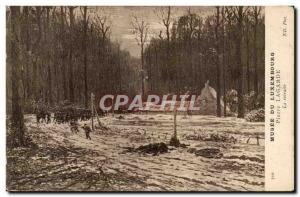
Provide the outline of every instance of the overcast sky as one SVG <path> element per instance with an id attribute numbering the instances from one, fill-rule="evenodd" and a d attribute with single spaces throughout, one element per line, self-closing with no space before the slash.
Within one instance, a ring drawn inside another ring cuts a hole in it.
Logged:
<path id="1" fill-rule="evenodd" d="M 132 32 L 132 27 L 131 23 L 133 14 L 139 17 L 139 18 L 143 18 L 149 24 L 150 28 L 150 32 L 149 37 L 158 36 L 160 30 L 165 30 L 160 20 L 155 11 L 158 7 L 131 7 L 127 6 L 125 7 L 101 7 L 101 13 L 106 15 L 110 15 L 111 31 L 111 38 L 113 41 L 117 41 L 121 44 L 121 48 L 129 51 L 133 57 L 140 57 L 140 49 L 136 42 L 134 34 Z M 192 13 L 196 13 L 201 16 L 207 16 L 208 14 L 212 14 L 215 8 L 213 7 L 171 7 L 171 13 L 174 18 L 177 18 L 187 13 L 188 8 L 190 8 Z"/>

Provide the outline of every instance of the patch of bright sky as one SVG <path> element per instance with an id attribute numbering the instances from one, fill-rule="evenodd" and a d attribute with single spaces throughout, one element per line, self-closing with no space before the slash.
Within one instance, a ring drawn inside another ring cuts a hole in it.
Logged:
<path id="1" fill-rule="evenodd" d="M 100 7 L 96 8 L 101 15 L 108 15 L 110 23 L 111 28 L 111 32 L 110 36 L 113 41 L 117 41 L 120 45 L 122 49 L 128 50 L 132 56 L 136 57 L 140 57 L 140 49 L 135 39 L 135 35 L 133 34 L 131 22 L 132 20 L 132 16 L 135 15 L 145 20 L 149 24 L 150 30 L 149 35 L 148 33 L 149 40 L 153 37 L 158 37 L 160 31 L 165 31 L 164 27 L 162 24 L 161 20 L 157 15 L 156 11 L 159 7 L 147 6 L 138 7 L 130 6 L 114 6 L 110 7 Z M 174 19 L 177 19 L 181 16 L 187 13 L 187 12 L 190 7 L 191 12 L 203 17 L 213 14 L 215 7 L 193 6 L 189 7 L 171 7 L 171 14 Z"/>

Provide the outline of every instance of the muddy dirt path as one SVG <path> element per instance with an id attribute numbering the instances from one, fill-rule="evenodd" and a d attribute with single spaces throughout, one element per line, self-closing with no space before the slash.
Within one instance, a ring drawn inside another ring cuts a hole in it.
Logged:
<path id="1" fill-rule="evenodd" d="M 248 123 L 242 120 L 234 118 L 220 118 L 204 116 L 194 116 L 190 117 L 178 116 L 178 134 L 181 142 L 189 145 L 189 148 L 174 148 L 167 153 L 155 156 L 136 153 L 130 153 L 124 152 L 124 147 L 136 147 L 150 143 L 159 142 L 163 142 L 167 143 L 172 135 L 173 120 L 171 115 L 118 115 L 101 118 L 101 121 L 111 129 L 107 131 L 97 131 L 91 134 L 92 140 L 86 140 L 82 130 L 77 134 L 72 134 L 67 125 L 45 124 L 36 125 L 30 121 L 28 122 L 29 132 L 39 128 L 41 132 L 48 136 L 50 143 L 92 151 L 93 153 L 86 158 L 81 160 L 85 169 L 96 170 L 95 163 L 102 163 L 104 173 L 119 176 L 134 177 L 131 181 L 115 182 L 109 182 L 111 190 L 123 190 L 160 191 L 261 191 L 264 187 L 264 123 Z M 223 157 L 218 159 L 201 157 L 189 152 L 188 149 L 192 148 L 199 149 L 207 147 L 213 147 L 221 150 Z M 212 133 L 217 133 L 221 135 L 229 135 L 237 139 L 237 143 L 217 142 L 190 138 L 194 136 L 208 136 Z M 69 190 L 87 189 L 81 185 L 79 181 L 65 188 Z M 246 143 L 250 136 L 260 136 L 259 146 L 253 137 Z M 91 186 L 88 190 L 103 190 L 96 184 Z M 74 164 L 74 166 L 78 166 L 81 162 Z"/>

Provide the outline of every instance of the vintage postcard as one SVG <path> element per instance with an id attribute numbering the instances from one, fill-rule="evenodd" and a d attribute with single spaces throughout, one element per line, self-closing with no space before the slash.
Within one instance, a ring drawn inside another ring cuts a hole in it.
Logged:
<path id="1" fill-rule="evenodd" d="M 294 8 L 290 6 L 183 6 L 6 6 L 6 189 L 10 192 L 40 191 L 44 192 L 71 191 L 116 192 L 126 191 L 139 192 L 149 191 L 174 192 L 189 192 L 280 191 L 291 192 L 295 190 L 294 141 Z"/>

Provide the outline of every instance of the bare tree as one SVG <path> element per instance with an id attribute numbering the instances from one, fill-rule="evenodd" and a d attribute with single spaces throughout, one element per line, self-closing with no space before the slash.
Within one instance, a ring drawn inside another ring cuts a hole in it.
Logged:
<path id="1" fill-rule="evenodd" d="M 74 12 L 75 7 L 71 6 L 69 8 L 69 16 L 70 20 L 69 29 L 70 36 L 69 41 L 69 98 L 70 102 L 74 103 L 74 94 L 73 69 L 73 52 L 74 38 L 73 40 L 74 34 L 74 29 L 73 31 L 75 19 Z"/>
<path id="2" fill-rule="evenodd" d="M 51 64 L 51 59 L 50 55 L 52 52 L 50 49 L 50 41 L 49 43 L 50 38 L 49 37 L 51 32 L 50 21 L 50 12 L 52 8 L 48 6 L 47 8 L 46 6 L 46 17 L 45 34 L 44 38 L 45 40 L 45 48 L 46 46 L 45 53 L 45 59 L 48 65 L 47 66 L 47 89 L 46 98 L 47 98 L 50 105 L 52 105 L 53 102 L 52 97 L 52 81 Z"/>
<path id="3" fill-rule="evenodd" d="M 226 40 L 226 32 L 225 26 L 226 18 L 225 7 L 223 6 L 221 11 L 222 19 L 222 53 L 223 75 L 223 100 L 224 104 L 223 109 L 224 116 L 225 118 L 227 114 L 226 109 L 227 104 L 226 91 L 226 77 L 227 67 L 225 59 Z M 228 60 L 228 57 L 227 58 Z"/>
<path id="4" fill-rule="evenodd" d="M 244 30 L 246 47 L 246 56 L 247 54 L 246 63 L 246 71 L 247 85 L 247 89 L 248 95 L 250 92 L 250 58 L 251 54 L 250 49 L 250 21 L 248 16 L 247 15 L 245 18 L 245 26 Z M 248 15 L 248 13 L 246 14 Z"/>
<path id="5" fill-rule="evenodd" d="M 62 71 L 63 89 L 63 99 L 66 100 L 68 99 L 68 91 L 67 84 L 66 67 L 66 63 L 65 65 L 66 59 L 66 55 L 67 57 L 66 50 L 65 35 L 64 30 L 65 32 L 65 15 L 66 15 L 65 11 L 65 7 L 61 6 L 60 9 L 60 46 L 62 54 L 61 57 L 61 67 Z M 60 95 L 59 87 L 58 89 L 57 87 L 57 95 Z"/>
<path id="6" fill-rule="evenodd" d="M 243 118 L 244 116 L 244 108 L 243 89 L 243 70 L 242 59 L 241 48 L 243 35 L 241 30 L 243 29 L 243 24 L 246 11 L 247 13 L 248 7 L 244 8 L 243 6 L 239 6 L 235 7 L 232 7 L 232 12 L 237 23 L 236 32 L 235 45 L 236 43 L 236 51 L 235 55 L 236 63 L 236 67 L 235 71 L 237 79 L 237 83 L 238 103 L 238 118 Z"/>
<path id="7" fill-rule="evenodd" d="M 165 7 L 161 7 L 156 9 L 155 12 L 158 17 L 162 22 L 162 24 L 166 29 L 167 44 L 170 44 L 170 30 L 173 18 L 172 20 L 171 15 L 171 7 L 169 6 Z"/>
<path id="8" fill-rule="evenodd" d="M 85 99 L 84 104 L 85 102 L 85 108 L 88 108 L 88 99 L 89 101 L 88 94 L 88 90 L 87 73 L 87 68 L 88 64 L 87 55 L 87 37 L 88 21 L 89 19 L 87 15 L 87 6 L 84 6 L 83 9 L 83 38 L 82 45 L 84 56 L 84 61 L 83 59 L 84 67 L 84 91 Z"/>
<path id="9" fill-rule="evenodd" d="M 29 68 L 30 68 L 29 58 L 30 44 L 30 38 L 29 31 L 30 27 L 29 18 L 29 7 L 25 6 L 23 9 L 22 16 L 22 22 L 23 22 L 20 26 L 21 32 L 24 36 L 23 40 L 21 37 L 21 40 L 23 48 L 20 48 L 25 51 L 24 58 L 24 64 L 22 67 L 22 85 L 24 90 L 23 91 L 23 97 L 22 95 L 23 101 L 21 102 L 25 103 L 29 96 L 30 98 L 31 94 L 31 88 L 29 78 L 30 80 L 30 75 L 29 77 L 30 72 Z"/>
<path id="10" fill-rule="evenodd" d="M 11 26 L 10 37 L 11 35 L 10 44 L 10 50 L 11 76 L 12 99 L 12 113 L 11 120 L 12 124 L 13 140 L 16 142 L 12 142 L 14 146 L 25 146 L 25 129 L 24 120 L 21 102 L 20 91 L 21 84 L 20 83 L 20 49 L 18 43 L 20 39 L 19 35 L 20 35 L 19 23 L 20 19 L 20 7 L 12 6 L 10 7 L 11 15 Z"/>
<path id="11" fill-rule="evenodd" d="M 101 33 L 102 37 L 102 40 L 104 44 L 105 39 L 107 39 L 110 29 L 110 15 L 106 13 L 105 14 L 103 9 L 97 9 L 95 14 L 93 23 L 96 29 Z"/>
<path id="12" fill-rule="evenodd" d="M 167 48 L 167 57 L 169 61 L 170 55 L 170 30 L 172 22 L 171 13 L 171 7 L 169 6 L 165 7 L 163 7 L 156 9 L 156 13 L 158 17 L 162 22 L 166 30 Z M 161 33 L 160 36 L 161 37 L 162 37 Z"/>
<path id="13" fill-rule="evenodd" d="M 167 41 L 166 48 L 166 68 L 167 72 L 168 72 L 168 77 L 171 77 L 171 73 L 169 72 L 171 68 L 170 69 L 171 59 L 171 53 L 170 48 L 171 38 L 170 33 L 172 24 L 174 19 L 172 18 L 171 11 L 171 6 L 166 6 L 168 7 L 161 7 L 156 9 L 155 12 L 158 17 L 161 21 L 161 24 L 165 27 L 166 41 Z M 168 91 L 171 91 L 171 83 L 170 81 L 168 84 Z M 162 32 L 161 30 L 159 36 L 162 41 L 163 39 Z"/>
<path id="14" fill-rule="evenodd" d="M 220 61 L 219 56 L 220 50 L 219 35 L 220 17 L 220 9 L 218 5 L 216 8 L 216 17 L 215 34 L 215 38 L 217 55 L 216 66 L 217 74 L 216 72 L 217 78 L 217 116 L 220 117 L 221 117 L 221 104 L 220 99 L 221 91 L 220 70 Z"/>
<path id="15" fill-rule="evenodd" d="M 261 11 L 261 7 L 254 6 L 252 9 L 253 11 L 254 25 L 253 30 L 254 28 L 254 41 L 253 39 L 254 45 L 253 49 L 254 51 L 254 81 L 253 79 L 254 85 L 254 89 L 256 96 L 258 92 L 258 75 L 257 68 L 258 60 L 257 49 L 258 51 L 257 42 L 257 29 L 258 25 L 259 17 Z"/>
<path id="16" fill-rule="evenodd" d="M 36 18 L 38 29 L 38 33 L 33 45 L 34 45 L 33 48 L 34 57 L 35 57 L 33 61 L 33 84 L 34 100 L 37 101 L 39 100 L 41 95 L 39 93 L 40 86 L 39 85 L 40 80 L 39 73 L 41 50 L 37 50 L 41 48 L 40 43 L 41 45 L 42 35 L 42 20 L 41 18 L 43 10 L 42 7 L 38 6 L 36 6 L 35 18 Z"/>
<path id="17" fill-rule="evenodd" d="M 133 33 L 137 42 L 137 43 L 141 48 L 141 72 L 142 90 L 142 96 L 143 98 L 145 94 L 144 85 L 144 74 L 145 76 L 144 69 L 144 48 L 148 38 L 149 27 L 149 23 L 148 23 L 143 19 L 139 19 L 135 14 L 133 17 L 132 15 L 132 19 L 131 23 L 133 28 Z"/>
<path id="18" fill-rule="evenodd" d="M 104 11 L 106 10 L 102 9 L 98 9 L 98 7 L 95 11 L 93 19 L 93 26 L 97 32 L 101 37 L 98 42 L 98 56 L 101 63 L 99 65 L 100 67 L 102 63 L 102 68 L 98 69 L 98 77 L 104 79 L 106 78 L 107 73 L 105 73 L 104 68 L 106 66 L 103 66 L 106 62 L 108 58 L 106 57 L 106 53 L 105 51 L 107 46 L 107 42 L 109 38 L 110 30 L 110 14 Z M 101 85 L 103 93 L 105 91 L 107 91 L 107 86 L 106 84 L 108 83 L 102 83 Z"/>

